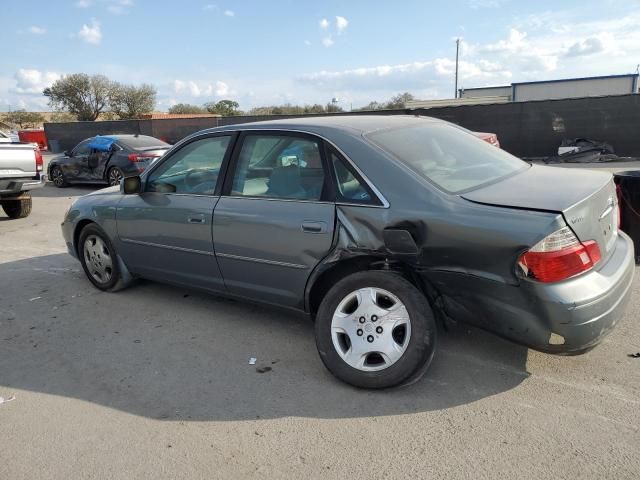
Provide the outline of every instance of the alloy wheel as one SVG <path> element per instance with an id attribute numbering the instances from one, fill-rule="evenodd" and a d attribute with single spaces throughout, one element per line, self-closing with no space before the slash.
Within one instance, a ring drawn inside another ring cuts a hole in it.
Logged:
<path id="1" fill-rule="evenodd" d="M 60 187 L 64 185 L 64 179 L 63 174 L 60 168 L 56 167 L 52 169 L 51 174 L 51 179 L 53 183 L 56 187 Z"/>
<path id="2" fill-rule="evenodd" d="M 113 167 L 109 172 L 109 184 L 110 186 L 114 186 L 119 185 L 124 176 L 122 172 L 119 168 L 115 167 Z"/>

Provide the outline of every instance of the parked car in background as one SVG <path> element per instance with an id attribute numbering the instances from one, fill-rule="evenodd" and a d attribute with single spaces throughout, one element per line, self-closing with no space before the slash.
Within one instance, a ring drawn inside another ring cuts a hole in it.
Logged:
<path id="1" fill-rule="evenodd" d="M 20 142 L 19 137 L 15 132 L 8 132 L 0 131 L 0 143 L 18 143 Z"/>
<path id="2" fill-rule="evenodd" d="M 497 134 L 484 132 L 473 132 L 473 134 L 477 137 L 494 146 L 500 149 L 500 145 Z"/>
<path id="3" fill-rule="evenodd" d="M 536 349 L 557 354 L 577 354 L 595 346 L 622 316 L 634 274 L 633 242 L 619 230 L 615 187 L 610 173 L 533 166 L 447 122 L 416 116 L 342 116 L 269 121 L 204 130 L 183 140 L 141 175 L 127 178 L 119 186 L 98 191 L 75 200 L 63 220 L 62 231 L 69 253 L 79 259 L 89 280 L 99 289 L 113 291 L 128 285 L 137 276 L 304 311 L 314 319 L 317 348 L 324 364 L 337 377 L 358 387 L 383 388 L 414 381 L 426 371 L 436 349 L 436 318 L 469 322 Z"/>
<path id="4" fill-rule="evenodd" d="M 168 150 L 170 145 L 156 138 L 143 135 L 109 135 L 107 136 L 98 136 L 83 140 L 73 150 L 64 152 L 64 155 L 52 159 L 48 166 L 48 176 L 55 186 L 62 187 L 75 183 L 104 183 L 117 186 L 122 178 L 132 175 L 138 175 Z"/>
<path id="5" fill-rule="evenodd" d="M 32 201 L 29 191 L 43 186 L 44 179 L 42 175 L 43 167 L 43 157 L 38 147 L 31 144 L 13 143 L 2 141 L 0 145 L 0 204 L 7 215 L 13 219 L 26 217 L 31 213 Z"/>

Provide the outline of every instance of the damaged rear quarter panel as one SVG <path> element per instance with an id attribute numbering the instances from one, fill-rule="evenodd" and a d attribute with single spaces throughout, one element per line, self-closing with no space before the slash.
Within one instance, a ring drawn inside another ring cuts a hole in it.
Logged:
<path id="1" fill-rule="evenodd" d="M 460 197 L 439 191 L 433 186 L 385 158 L 382 152 L 367 150 L 367 157 L 358 163 L 358 150 L 352 137 L 352 148 L 345 150 L 389 201 L 389 209 L 337 204 L 334 248 L 315 270 L 309 284 L 323 272 L 342 261 L 362 256 L 374 257 L 402 264 L 423 278 L 441 296 L 447 315 L 457 320 L 469 322 L 524 343 L 530 343 L 532 335 L 537 340 L 547 334 L 545 325 L 540 325 L 541 312 L 533 297 L 521 288 L 519 279 L 516 275 L 516 263 L 520 254 L 546 236 L 565 225 L 561 214 L 476 204 Z M 393 253 L 386 244 L 383 236 L 385 229 L 407 230 L 418 247 L 415 255 Z"/>

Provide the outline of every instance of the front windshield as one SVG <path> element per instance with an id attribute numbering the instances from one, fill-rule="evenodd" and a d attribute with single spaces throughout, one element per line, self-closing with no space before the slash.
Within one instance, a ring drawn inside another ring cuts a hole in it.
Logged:
<path id="1" fill-rule="evenodd" d="M 422 125 L 373 132 L 365 137 L 392 155 L 417 174 L 449 193 L 458 193 L 469 190 L 521 171 L 529 167 L 527 163 L 496 147 L 475 137 L 472 133 L 449 124 L 426 122 Z"/>

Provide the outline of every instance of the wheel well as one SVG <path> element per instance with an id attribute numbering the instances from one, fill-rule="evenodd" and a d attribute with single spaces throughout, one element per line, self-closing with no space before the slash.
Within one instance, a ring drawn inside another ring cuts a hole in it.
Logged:
<path id="1" fill-rule="evenodd" d="M 79 237 L 82 230 L 88 225 L 94 223 L 96 223 L 91 220 L 86 219 L 79 221 L 75 228 L 73 238 L 73 244 L 77 254 L 79 255 L 79 251 L 78 247 Z"/>
<path id="2" fill-rule="evenodd" d="M 392 261 L 381 257 L 371 256 L 360 256 L 346 260 L 342 260 L 320 274 L 315 280 L 309 292 L 308 305 L 310 313 L 314 317 L 325 295 L 335 283 L 347 276 L 357 272 L 371 270 L 377 270 L 392 271 L 399 274 L 409 281 L 427 296 L 428 301 L 431 298 L 427 294 L 425 285 L 410 267 L 400 262 Z"/>

